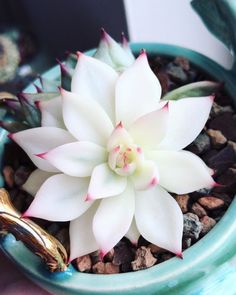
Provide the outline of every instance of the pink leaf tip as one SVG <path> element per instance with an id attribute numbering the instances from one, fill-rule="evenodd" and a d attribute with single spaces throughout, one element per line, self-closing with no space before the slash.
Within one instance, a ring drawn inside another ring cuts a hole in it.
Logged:
<path id="1" fill-rule="evenodd" d="M 158 180 L 157 177 L 153 177 L 150 183 L 150 186 L 154 186 L 158 184 Z"/>
<path id="2" fill-rule="evenodd" d="M 141 57 L 146 57 L 147 56 L 146 51 L 145 49 L 141 49 L 140 54 Z"/>
<path id="3" fill-rule="evenodd" d="M 103 250 L 100 250 L 99 252 L 99 256 L 102 261 L 103 261 L 104 257 L 106 256 L 107 252 Z"/>
<path id="4" fill-rule="evenodd" d="M 58 86 L 58 89 L 61 95 L 64 95 L 66 91 L 65 89 L 64 89 L 60 86 Z"/>
<path id="5" fill-rule="evenodd" d="M 109 35 L 102 26 L 101 31 L 101 39 L 108 43 L 109 43 Z"/>
<path id="6" fill-rule="evenodd" d="M 122 46 L 124 47 L 128 47 L 128 41 L 123 31 L 121 34 L 121 38 Z"/>
<path id="7" fill-rule="evenodd" d="M 167 102 L 163 107 L 162 109 L 168 111 L 169 109 L 169 101 L 167 101 Z"/>
<path id="8" fill-rule="evenodd" d="M 34 102 L 37 109 L 40 109 L 40 101 L 38 100 Z"/>
<path id="9" fill-rule="evenodd" d="M 9 139 L 14 140 L 14 133 L 9 133 L 7 136 Z"/>
<path id="10" fill-rule="evenodd" d="M 225 187 L 225 185 L 215 182 L 214 181 L 212 185 L 213 189 L 215 187 Z"/>
<path id="11" fill-rule="evenodd" d="M 176 252 L 176 256 L 181 259 L 183 259 L 183 253 L 181 252 L 177 253 Z"/>
<path id="12" fill-rule="evenodd" d="M 209 97 L 212 101 L 213 103 L 214 101 L 216 96 L 217 95 L 213 94 Z"/>
<path id="13" fill-rule="evenodd" d="M 116 125 L 116 129 L 121 128 L 123 128 L 124 127 L 122 122 L 121 121 Z"/>
<path id="14" fill-rule="evenodd" d="M 88 193 L 85 198 L 86 203 L 88 201 L 92 201 L 93 199 L 93 197 Z"/>
<path id="15" fill-rule="evenodd" d="M 79 51 L 77 51 L 76 53 L 78 60 L 83 54 L 83 53 Z"/>
<path id="16" fill-rule="evenodd" d="M 21 218 L 28 218 L 30 216 L 26 213 L 28 212 L 26 210 L 21 216 Z"/>
<path id="17" fill-rule="evenodd" d="M 46 157 L 47 152 L 42 153 L 36 154 L 34 155 L 42 159 L 45 159 Z"/>
<path id="18" fill-rule="evenodd" d="M 38 93 L 42 93 L 43 92 L 41 88 L 37 85 L 35 83 L 33 84 L 37 92 Z"/>

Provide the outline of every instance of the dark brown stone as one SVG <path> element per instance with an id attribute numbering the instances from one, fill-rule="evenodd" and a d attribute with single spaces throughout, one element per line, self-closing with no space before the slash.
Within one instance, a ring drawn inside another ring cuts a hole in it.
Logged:
<path id="1" fill-rule="evenodd" d="M 222 199 L 212 196 L 208 196 L 210 195 L 203 197 L 202 197 L 198 199 L 198 203 L 206 209 L 208 210 L 212 210 L 217 209 L 223 206 L 224 205 L 224 201 Z"/>
<path id="2" fill-rule="evenodd" d="M 106 262 L 111 262 L 113 260 L 114 256 L 114 248 L 113 248 L 105 255 L 104 260 Z"/>
<path id="3" fill-rule="evenodd" d="M 135 257 L 135 260 L 131 262 L 132 268 L 134 271 L 142 269 L 145 269 L 152 266 L 156 263 L 157 259 L 153 256 L 150 249 L 146 247 L 142 246 L 142 247 L 137 249 Z"/>
<path id="4" fill-rule="evenodd" d="M 211 129 L 220 130 L 222 133 L 227 139 L 232 141 L 236 141 L 236 127 L 235 129 L 236 123 L 236 117 L 231 113 L 227 113 L 229 112 L 225 113 L 224 113 L 216 117 L 211 120 L 209 126 Z"/>
<path id="5" fill-rule="evenodd" d="M 212 218 L 208 216 L 203 216 L 205 217 L 202 217 L 200 221 L 201 221 L 203 227 L 202 230 L 201 234 L 205 235 L 207 233 L 213 228 L 216 223 L 216 221 Z"/>
<path id="6" fill-rule="evenodd" d="M 161 85 L 162 91 L 162 96 L 166 94 L 169 90 L 170 81 L 168 75 L 166 73 L 162 72 L 158 72 L 157 74 L 156 72 L 157 77 L 159 80 Z"/>
<path id="7" fill-rule="evenodd" d="M 188 209 L 189 195 L 187 194 L 183 195 L 177 195 L 175 198 L 177 202 L 180 207 L 182 212 L 185 213 L 189 210 Z"/>
<path id="8" fill-rule="evenodd" d="M 31 168 L 30 170 L 29 168 L 24 166 L 20 166 L 15 172 L 14 177 L 14 181 L 17 186 L 21 186 L 25 183 L 31 172 Z"/>
<path id="9" fill-rule="evenodd" d="M 121 240 L 114 248 L 114 256 L 112 262 L 116 265 L 120 265 L 126 263 L 132 263 L 130 262 L 134 259 L 134 255 L 135 255 L 133 250 L 130 246 L 126 241 Z"/>
<path id="10" fill-rule="evenodd" d="M 200 218 L 206 215 L 207 215 L 207 214 L 206 210 L 198 203 L 196 202 L 192 204 L 191 211 L 195 214 Z"/>
<path id="11" fill-rule="evenodd" d="M 162 248 L 161 248 L 158 246 L 154 244 L 150 244 L 149 243 L 148 248 L 151 250 L 152 254 L 156 254 L 166 252 L 166 250 Z"/>
<path id="12" fill-rule="evenodd" d="M 235 193 L 236 191 L 236 168 L 229 168 L 221 175 L 217 178 L 217 182 L 222 184 L 222 186 L 216 187 L 212 190 L 215 192 L 222 192 Z"/>
<path id="13" fill-rule="evenodd" d="M 217 153 L 210 157 L 211 158 L 206 159 L 206 163 L 213 169 L 215 170 L 215 171 L 218 175 L 225 170 L 231 167 L 236 161 L 236 144 L 233 142 L 229 141 L 227 145 L 221 150 Z"/>

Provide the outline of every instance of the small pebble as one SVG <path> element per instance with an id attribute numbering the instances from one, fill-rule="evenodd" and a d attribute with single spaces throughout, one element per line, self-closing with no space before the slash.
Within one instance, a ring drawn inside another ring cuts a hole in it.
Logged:
<path id="1" fill-rule="evenodd" d="M 100 261 L 98 262 L 92 266 L 92 269 L 93 273 L 100 274 L 104 274 L 105 272 L 105 263 Z"/>
<path id="2" fill-rule="evenodd" d="M 15 172 L 14 177 L 14 181 L 17 186 L 21 186 L 25 183 L 31 172 L 32 171 L 28 168 L 24 166 L 20 166 Z"/>
<path id="3" fill-rule="evenodd" d="M 227 141 L 226 137 L 222 134 L 222 132 L 218 130 L 209 129 L 208 128 L 207 133 L 210 137 L 212 145 L 215 148 L 219 148 L 223 147 L 226 143 Z"/>
<path id="4" fill-rule="evenodd" d="M 225 173 L 224 173 L 218 177 L 217 182 L 224 184 L 224 186 L 220 187 L 222 186 L 216 187 L 214 188 L 214 192 L 224 192 L 235 193 L 236 191 L 236 168 L 230 168 L 226 170 Z"/>
<path id="5" fill-rule="evenodd" d="M 218 175 L 224 171 L 225 170 L 229 168 L 235 163 L 236 163 L 236 143 L 229 141 L 227 145 L 222 149 L 218 152 L 207 159 L 206 158 L 206 162 L 210 168 L 214 169 L 217 173 Z"/>
<path id="6" fill-rule="evenodd" d="M 236 128 L 233 127 L 236 126 L 236 117 L 234 117 L 232 113 L 227 113 L 229 112 L 225 113 L 224 113 L 216 117 L 211 120 L 209 125 L 210 129 L 220 130 L 225 137 L 229 140 L 234 141 L 236 141 Z"/>
<path id="7" fill-rule="evenodd" d="M 151 250 L 152 254 L 162 253 L 166 251 L 165 249 L 161 248 L 158 246 L 154 244 L 150 244 L 149 243 L 148 248 Z"/>
<path id="8" fill-rule="evenodd" d="M 201 221 L 203 227 L 202 230 L 201 234 L 205 234 L 204 235 L 210 231 L 214 226 L 216 223 L 216 221 L 212 218 L 208 216 L 203 216 L 205 217 L 202 217 L 200 221 Z"/>
<path id="9" fill-rule="evenodd" d="M 105 255 L 104 260 L 104 261 L 109 262 L 111 262 L 113 260 L 114 254 L 114 248 L 113 248 Z"/>
<path id="10" fill-rule="evenodd" d="M 188 207 L 189 195 L 187 194 L 183 195 L 177 195 L 175 198 L 175 199 L 180 207 L 182 212 L 185 213 L 188 211 Z"/>
<path id="11" fill-rule="evenodd" d="M 114 263 L 108 262 L 106 264 L 105 262 L 105 267 L 104 271 L 106 271 L 103 273 L 108 274 L 116 274 L 120 272 L 119 266 L 117 265 L 112 264 Z"/>
<path id="12" fill-rule="evenodd" d="M 234 113 L 234 111 L 232 107 L 230 106 L 221 106 L 219 105 L 215 102 L 213 102 L 213 103 L 210 115 L 211 117 L 215 117 L 219 115 L 227 112 L 232 113 Z"/>
<path id="13" fill-rule="evenodd" d="M 188 148 L 188 150 L 198 155 L 199 155 L 209 150 L 211 146 L 210 140 L 209 136 L 205 133 L 202 133 L 198 135 L 198 136 L 194 141 Z"/>
<path id="14" fill-rule="evenodd" d="M 122 240 L 114 247 L 114 251 L 113 264 L 118 265 L 120 265 L 126 263 L 131 263 L 131 262 L 134 258 L 134 252 L 133 252 L 131 247 L 126 243 L 127 242 Z"/>
<path id="15" fill-rule="evenodd" d="M 167 66 L 167 71 L 166 71 L 170 78 L 173 82 L 182 83 L 186 82 L 188 78 L 187 74 L 185 72 L 182 68 L 181 66 L 176 65 L 173 63 L 169 63 Z"/>
<path id="16" fill-rule="evenodd" d="M 169 90 L 170 81 L 168 75 L 166 73 L 162 72 L 157 72 L 156 74 L 158 79 L 159 79 L 161 85 L 162 91 L 162 96 L 166 94 Z"/>
<path id="17" fill-rule="evenodd" d="M 197 215 L 192 213 L 187 213 L 185 214 L 184 215 L 184 224 L 183 233 L 184 237 L 188 237 L 196 239 L 200 238 L 199 237 L 200 232 L 201 234 L 202 229 L 202 225 Z"/>
<path id="18" fill-rule="evenodd" d="M 189 60 L 184 57 L 178 56 L 180 57 L 176 57 L 174 61 L 175 64 L 181 66 L 181 67 L 183 70 L 188 71 L 190 70 L 190 67 Z"/>
<path id="19" fill-rule="evenodd" d="M 138 248 L 135 255 L 135 260 L 131 262 L 132 268 L 135 271 L 142 269 L 145 269 L 154 265 L 157 261 L 157 260 L 152 254 L 150 249 L 144 246 L 143 246 L 139 248 Z"/>
<path id="20" fill-rule="evenodd" d="M 175 255 L 171 253 L 164 253 L 162 254 L 161 254 L 158 260 L 159 263 L 162 262 L 166 261 L 174 257 Z"/>
<path id="21" fill-rule="evenodd" d="M 100 252 L 99 251 L 95 251 L 91 253 L 90 254 L 92 261 L 92 263 L 95 264 L 98 262 L 101 262 L 102 260 L 101 255 L 100 257 Z"/>
<path id="22" fill-rule="evenodd" d="M 206 211 L 199 203 L 195 202 L 194 204 L 193 202 L 191 209 L 192 213 L 196 214 L 200 219 L 202 217 L 208 214 L 207 213 Z"/>
<path id="23" fill-rule="evenodd" d="M 9 188 L 12 188 L 14 185 L 14 171 L 12 167 L 10 166 L 5 166 L 3 169 L 3 175 L 6 183 Z"/>
<path id="24" fill-rule="evenodd" d="M 224 205 L 224 201 L 222 199 L 212 196 L 204 196 L 206 197 L 202 197 L 198 199 L 198 203 L 206 209 L 208 210 L 212 210 L 217 209 L 223 206 Z"/>
<path id="25" fill-rule="evenodd" d="M 90 272 L 92 266 L 92 262 L 90 257 L 89 255 L 85 255 L 83 256 L 82 256 L 76 259 L 75 262 L 77 269 L 81 272 Z"/>
<path id="26" fill-rule="evenodd" d="M 185 249 L 189 248 L 192 244 L 192 239 L 190 238 L 184 238 L 182 244 L 182 248 Z"/>

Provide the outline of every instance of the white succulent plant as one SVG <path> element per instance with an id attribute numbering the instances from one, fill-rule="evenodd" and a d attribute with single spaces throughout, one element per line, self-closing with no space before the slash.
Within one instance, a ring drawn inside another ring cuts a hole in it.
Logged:
<path id="1" fill-rule="evenodd" d="M 136 244 L 140 234 L 150 242 L 181 256 L 182 250 L 183 215 L 176 201 L 168 192 L 179 194 L 186 194 L 202 188 L 214 186 L 215 182 L 211 176 L 212 172 L 200 158 L 190 152 L 182 150 L 196 138 L 203 128 L 208 118 L 213 101 L 212 96 L 190 97 L 173 101 L 161 101 L 161 85 L 150 68 L 144 50 L 135 61 L 128 49 L 124 50 L 108 36 L 101 43 L 95 56 L 103 61 L 79 53 L 77 64 L 72 77 L 71 91 L 61 90 L 59 95 L 47 101 L 40 102 L 39 106 L 42 116 L 41 127 L 26 130 L 11 134 L 11 138 L 22 147 L 37 167 L 24 185 L 24 189 L 36 197 L 23 216 L 28 217 L 37 217 L 53 221 L 70 221 L 70 260 L 100 249 L 103 256 L 116 245 L 123 236 L 127 237 Z M 115 52 L 119 52 L 118 57 L 114 57 Z"/>

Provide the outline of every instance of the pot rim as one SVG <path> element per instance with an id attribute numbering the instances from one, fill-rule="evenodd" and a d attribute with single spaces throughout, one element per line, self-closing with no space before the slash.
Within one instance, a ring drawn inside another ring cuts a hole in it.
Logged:
<path id="1" fill-rule="evenodd" d="M 87 274 L 74 271 L 71 266 L 65 273 L 55 274 L 49 274 L 41 265 L 41 261 L 24 246 L 21 242 L 17 242 L 9 235 L 0 241 L 0 246 L 9 257 L 19 265 L 30 278 L 43 285 L 45 284 L 60 288 L 64 291 L 69 290 L 80 290 L 86 294 L 94 294 L 90 292 L 96 292 L 102 294 L 111 294 L 131 290 L 134 295 L 134 289 L 141 294 L 145 291 L 146 293 L 151 290 L 164 292 L 202 278 L 212 272 L 219 266 L 231 258 L 235 255 L 234 251 L 236 244 L 236 221 L 235 217 L 236 205 L 236 200 L 235 198 L 222 218 L 211 231 L 194 245 L 183 252 L 184 260 L 175 257 L 162 263 L 147 269 L 136 272 L 123 273 L 108 275 Z M 183 56 L 189 59 L 195 65 L 217 78 L 229 80 L 228 71 L 209 58 L 192 50 L 178 46 L 166 44 L 152 43 L 132 43 L 131 48 L 137 55 L 141 49 L 145 48 L 148 54 L 157 54 L 171 56 Z M 55 66 L 42 76 L 49 79 L 55 79 L 59 74 L 59 66 Z M 231 93 L 233 93 L 231 82 L 226 84 L 226 89 Z M 24 91 L 34 91 L 33 86 L 29 86 Z M 95 51 L 93 49 L 85 52 L 90 55 Z M 31 269 L 29 268 L 31 258 L 33 262 Z"/>

